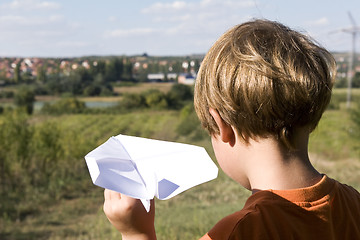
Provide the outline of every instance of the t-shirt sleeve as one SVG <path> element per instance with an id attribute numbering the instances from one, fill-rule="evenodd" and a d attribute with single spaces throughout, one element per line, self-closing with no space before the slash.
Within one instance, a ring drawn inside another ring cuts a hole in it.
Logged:
<path id="1" fill-rule="evenodd" d="M 209 233 L 206 234 L 202 237 L 198 240 L 212 240 L 208 234 Z"/>

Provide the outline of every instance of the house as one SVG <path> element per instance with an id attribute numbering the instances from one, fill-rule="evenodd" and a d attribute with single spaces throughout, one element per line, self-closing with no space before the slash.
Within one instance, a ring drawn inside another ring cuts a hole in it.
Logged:
<path id="1" fill-rule="evenodd" d="M 186 73 L 181 73 L 183 74 L 179 74 L 178 79 L 178 83 L 189 85 L 191 85 L 195 83 L 195 80 L 196 76 L 192 74 Z"/>
<path id="2" fill-rule="evenodd" d="M 147 79 L 152 82 L 164 81 L 165 79 L 165 74 L 163 73 L 151 73 L 147 75 Z"/>

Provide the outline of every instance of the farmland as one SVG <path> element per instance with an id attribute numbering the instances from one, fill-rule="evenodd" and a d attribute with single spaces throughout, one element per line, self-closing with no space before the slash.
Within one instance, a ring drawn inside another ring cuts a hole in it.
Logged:
<path id="1" fill-rule="evenodd" d="M 120 235 L 107 220 L 102 211 L 103 190 L 92 183 L 83 158 L 88 152 L 114 135 L 123 134 L 195 144 L 205 147 L 214 161 L 215 159 L 209 138 L 197 122 L 193 109 L 187 105 L 178 110 L 164 109 L 145 109 L 114 113 L 87 113 L 52 115 L 37 113 L 30 116 L 16 112 L 4 113 L 0 116 L 2 145 L 0 155 L 7 165 L 2 170 L 0 209 L 0 239 L 119 239 Z M 156 227 L 159 239 L 196 239 L 206 232 L 222 217 L 241 208 L 250 193 L 227 177 L 221 170 L 217 179 L 189 190 L 172 199 L 164 201 L 156 200 Z M 351 114 L 344 106 L 344 91 L 335 91 L 337 106 L 326 111 L 318 127 L 311 136 L 309 149 L 313 164 L 322 172 L 345 183 L 353 185 L 360 191 L 360 140 L 355 131 L 357 131 L 351 119 Z M 354 91 L 353 108 L 359 101 L 360 91 Z M 143 91 L 135 86 L 128 86 L 135 92 L 139 93 Z M 139 86 L 148 90 L 149 86 Z"/>

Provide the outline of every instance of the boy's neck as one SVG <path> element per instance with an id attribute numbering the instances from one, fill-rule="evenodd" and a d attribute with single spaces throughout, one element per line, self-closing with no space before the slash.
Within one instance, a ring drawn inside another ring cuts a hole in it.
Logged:
<path id="1" fill-rule="evenodd" d="M 321 180 L 322 176 L 312 165 L 309 160 L 307 147 L 308 141 L 308 134 L 302 134 L 297 135 L 296 151 L 291 151 L 287 150 L 275 140 L 271 138 L 261 139 L 256 141 L 251 140 L 250 145 L 246 146 L 246 150 L 242 149 L 240 157 L 245 157 L 243 161 L 245 165 L 245 173 L 248 179 L 249 185 L 248 187 L 253 190 L 267 190 L 265 189 L 282 190 L 302 188 L 312 186 Z"/>

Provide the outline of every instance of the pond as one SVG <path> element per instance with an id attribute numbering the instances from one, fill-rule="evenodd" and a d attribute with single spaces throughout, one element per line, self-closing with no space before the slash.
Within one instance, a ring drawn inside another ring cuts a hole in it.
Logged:
<path id="1" fill-rule="evenodd" d="M 91 108 L 104 108 L 116 106 L 119 103 L 116 101 L 84 101 L 86 106 L 86 107 Z M 46 102 L 51 103 L 51 101 L 36 101 L 34 104 L 34 110 L 36 110 L 36 111 L 41 109 Z"/>

